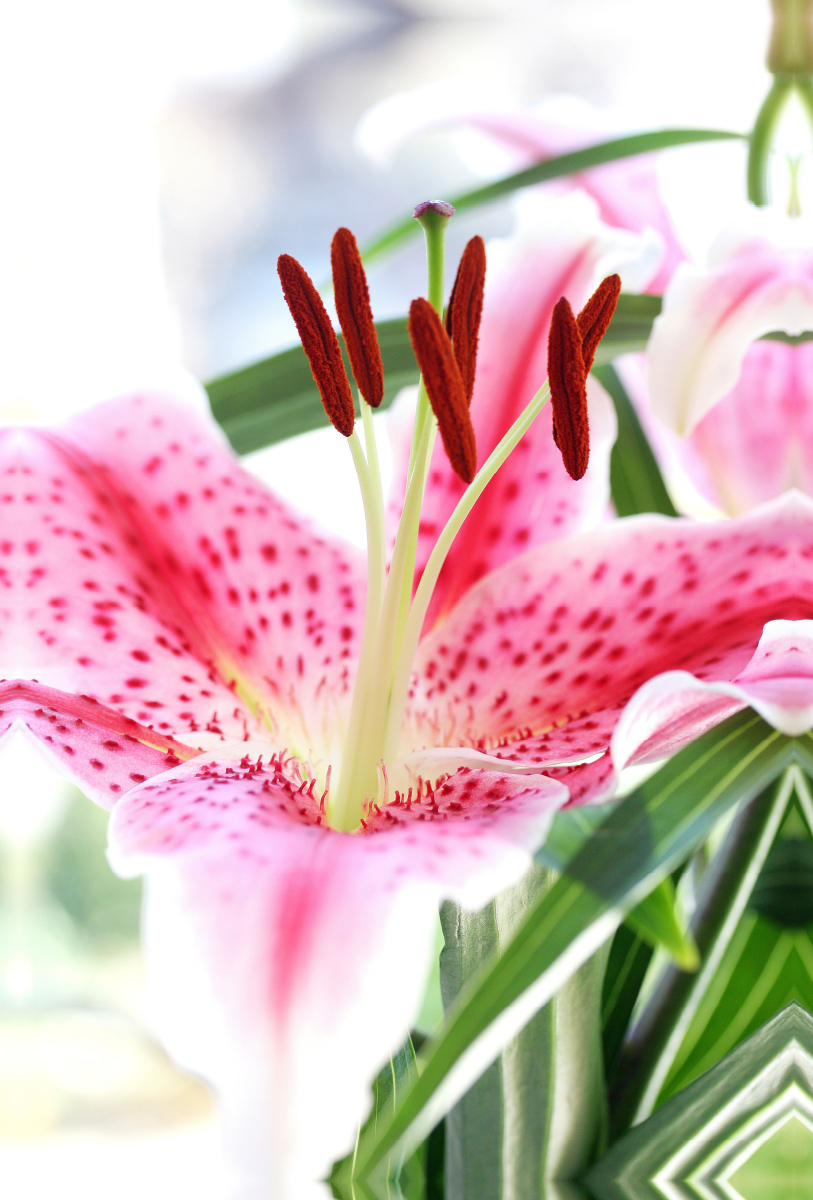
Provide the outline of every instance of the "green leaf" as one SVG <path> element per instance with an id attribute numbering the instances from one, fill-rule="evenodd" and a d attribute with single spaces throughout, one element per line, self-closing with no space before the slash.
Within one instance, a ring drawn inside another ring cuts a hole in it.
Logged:
<path id="1" fill-rule="evenodd" d="M 213 413 L 237 453 L 246 453 L 328 423 L 308 361 L 301 346 L 296 346 L 271 357 L 208 383 L 206 387 Z M 418 381 L 418 369 L 406 329 L 406 318 L 398 318 L 376 324 L 385 372 L 386 392 L 381 406 L 386 409 L 401 388 Z M 352 378 L 342 336 L 338 335 L 348 375 Z"/>
<path id="2" fill-rule="evenodd" d="M 530 1018 L 612 934 L 629 911 L 699 845 L 722 814 L 739 801 L 755 796 L 792 761 L 813 762 L 810 739 L 789 740 L 747 709 L 728 719 L 672 758 L 661 770 L 624 799 L 584 844 L 557 883 L 534 906 L 503 953 L 462 996 L 441 1037 L 423 1049 L 418 1059 L 419 1075 L 383 1131 L 360 1143 L 356 1170 L 363 1175 L 381 1165 L 396 1148 L 416 1146 Z"/>
<path id="3" fill-rule="evenodd" d="M 404 1045 L 381 1070 L 373 1085 L 373 1107 L 368 1119 L 359 1131 L 354 1152 L 345 1159 L 335 1164 L 329 1180 L 337 1196 L 352 1194 L 353 1168 L 361 1137 L 374 1137 L 381 1127 L 392 1117 L 403 1090 L 417 1078 L 417 1060 L 412 1040 L 409 1036 Z M 386 1162 L 387 1178 L 396 1178 L 405 1166 L 401 1159 L 392 1158 Z M 396 1195 L 401 1198 L 408 1189 L 399 1188 Z"/>
<path id="4" fill-rule="evenodd" d="M 660 972 L 626 1039 L 618 1061 L 616 1076 L 610 1087 L 611 1105 L 611 1138 L 647 1117 L 653 1110 L 679 1050 L 682 1037 L 707 992 L 724 952 L 743 914 L 755 884 L 786 813 L 800 770 L 795 763 L 751 802 L 741 805 L 726 833 L 723 843 L 712 857 L 700 881 L 691 927 L 702 957 L 702 969 L 690 975 L 669 964 Z M 811 743 L 808 736 L 795 744 L 802 750 Z"/>
<path id="5" fill-rule="evenodd" d="M 802 928 L 813 924 L 813 842 L 808 838 L 791 837 L 779 839 L 771 850 L 749 901 L 750 907 L 776 924 L 791 929 Z"/>
<path id="6" fill-rule="evenodd" d="M 646 941 L 655 947 L 660 946 L 666 950 L 680 969 L 692 972 L 697 970 L 700 964 L 699 951 L 693 937 L 677 914 L 675 889 L 671 879 L 668 875 L 627 917 L 627 924 Z"/>
<path id="7" fill-rule="evenodd" d="M 578 172 L 613 161 L 675 146 L 718 140 L 741 140 L 744 135 L 728 131 L 693 129 L 664 129 L 612 139 L 595 145 L 544 160 L 530 167 L 499 180 L 453 197 L 450 201 L 458 212 L 493 202 L 519 189 Z M 364 247 L 362 253 L 368 263 L 418 233 L 420 227 L 411 215 L 392 225 Z"/>
<path id="8" fill-rule="evenodd" d="M 659 1103 L 680 1090 L 721 1059 L 741 1041 L 771 1018 L 793 999 L 813 1011 L 813 926 L 803 930 L 785 929 L 749 910 L 743 918 L 687 1032 L 669 1077 L 659 1097 Z"/>
<path id="9" fill-rule="evenodd" d="M 606 1079 L 612 1078 L 620 1049 L 653 953 L 651 946 L 626 923 L 619 928 L 614 937 L 605 974 L 602 1002 L 603 1053 Z"/>
<path id="10" fill-rule="evenodd" d="M 813 879 L 813 845 L 809 824 L 810 808 L 808 778 L 797 776 L 795 792 L 778 836 L 770 850 L 748 900 L 748 907 L 731 939 L 676 1054 L 661 1095 L 664 1099 L 690 1082 L 793 999 L 813 1011 L 813 912 L 810 908 L 810 892 Z"/>
<path id="11" fill-rule="evenodd" d="M 637 1125 L 590 1170 L 585 1180 L 592 1196 L 604 1200 L 653 1200 L 657 1197 L 692 1200 L 742 1196 L 744 1200 L 799 1200 L 810 1193 L 809 1175 L 793 1187 L 793 1167 L 765 1190 L 735 1190 L 732 1182 L 743 1180 L 742 1164 L 787 1119 L 808 1113 L 813 1099 L 813 1017 L 797 1003 L 792 1003 L 698 1079 L 669 1100 L 647 1120 Z"/>
<path id="12" fill-rule="evenodd" d="M 634 408 L 613 366 L 605 365 L 593 368 L 593 372 L 609 394 L 615 406 L 618 424 L 618 437 L 611 453 L 610 474 L 612 499 L 619 517 L 645 512 L 655 512 L 677 517 L 677 512 L 669 496 L 655 458 Z"/>
<path id="13" fill-rule="evenodd" d="M 577 852 L 616 807 L 615 802 L 606 804 L 575 806 L 566 808 L 556 813 L 544 845 L 537 851 L 535 858 L 538 865 L 549 867 L 560 873 L 564 871 Z"/>

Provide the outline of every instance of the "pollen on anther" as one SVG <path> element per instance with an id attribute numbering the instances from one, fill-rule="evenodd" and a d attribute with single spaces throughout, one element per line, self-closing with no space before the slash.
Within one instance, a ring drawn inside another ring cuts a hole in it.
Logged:
<path id="1" fill-rule="evenodd" d="M 567 299 L 563 296 L 554 307 L 548 344 L 548 370 L 553 420 L 553 435 L 568 472 L 575 481 L 585 474 L 589 459 L 589 430 L 587 409 L 586 380 L 582 350 L 582 341 L 573 311 Z"/>
<path id="2" fill-rule="evenodd" d="M 598 286 L 576 318 L 578 328 L 582 341 L 582 353 L 585 375 L 591 370 L 598 345 L 606 332 L 616 308 L 621 288 L 621 279 L 616 273 L 605 278 Z"/>
<path id="3" fill-rule="evenodd" d="M 482 312 L 486 265 L 485 246 L 482 237 L 476 236 L 467 243 L 460 261 L 446 312 L 446 330 L 452 341 L 455 357 L 465 389 L 468 403 L 470 404 L 474 387 L 479 328 Z"/>
<path id="4" fill-rule="evenodd" d="M 348 228 L 340 228 L 334 236 L 331 248 L 331 260 L 335 303 L 354 377 L 362 395 L 372 408 L 380 407 L 384 395 L 384 374 L 377 334 L 372 313 L 366 276 L 355 237 Z"/>
<path id="5" fill-rule="evenodd" d="M 471 482 L 476 472 L 476 444 L 464 385 L 455 358 L 451 342 L 435 310 L 425 298 L 418 298 L 411 303 L 409 321 L 409 334 L 431 405 L 436 417 L 446 453 L 455 472 L 467 483 Z"/>
<path id="6" fill-rule="evenodd" d="M 312 281 L 298 261 L 289 255 L 281 255 L 278 260 L 278 272 L 287 304 L 296 325 L 328 418 L 337 430 L 348 438 L 353 432 L 355 416 L 352 394 L 345 370 L 338 341 L 323 303 Z"/>

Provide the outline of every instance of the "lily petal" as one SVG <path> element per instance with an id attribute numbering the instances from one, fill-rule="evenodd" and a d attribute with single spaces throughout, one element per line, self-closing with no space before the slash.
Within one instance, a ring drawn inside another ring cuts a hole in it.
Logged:
<path id="1" fill-rule="evenodd" d="M 750 346 L 743 360 L 741 375 L 735 387 L 710 410 L 686 439 L 680 439 L 658 422 L 662 440 L 669 439 L 668 457 L 673 469 L 684 472 L 702 495 L 730 515 L 738 515 L 794 487 L 813 495 L 813 343 L 791 346 L 771 341 L 759 341 Z"/>
<path id="2" fill-rule="evenodd" d="M 415 796 L 399 797 L 369 815 L 363 834 L 342 834 L 324 827 L 318 799 L 297 784 L 281 756 L 263 764 L 251 758 L 256 746 L 239 762 L 208 754 L 134 790 L 115 808 L 110 825 L 111 861 L 124 874 L 150 868 L 151 908 L 145 938 L 167 1021 L 166 1036 L 171 1051 L 185 1064 L 212 1079 L 220 1090 L 237 1153 L 248 1168 L 244 1194 L 294 1200 L 320 1193 L 315 1185 L 336 1158 L 348 1151 L 370 1103 L 370 1085 L 383 1060 L 401 1044 L 419 1006 L 430 965 L 438 900 L 446 895 L 477 907 L 523 874 L 567 791 L 553 780 L 464 770 Z"/>
<path id="3" fill-rule="evenodd" d="M 747 665 L 731 682 L 705 682 L 684 671 L 671 671 L 653 678 L 638 691 L 628 705 L 613 734 L 612 755 L 617 768 L 636 762 L 660 758 L 672 753 L 730 714 L 746 706 L 752 707 L 769 723 L 789 736 L 797 736 L 813 727 L 813 621 L 774 620 L 766 624 L 756 651 Z"/>
<path id="4" fill-rule="evenodd" d="M 517 232 L 511 238 L 490 243 L 477 369 L 471 410 L 480 461 L 484 460 L 542 384 L 547 376 L 547 339 L 553 307 L 564 293 L 578 310 L 600 278 L 613 270 L 648 261 L 647 239 L 609 229 L 597 220 L 595 205 L 586 197 L 556 198 L 537 194 L 523 198 Z M 610 400 L 598 383 L 589 381 L 591 461 L 586 477 L 577 484 L 569 478 L 552 438 L 550 410 L 546 408 L 484 492 L 456 540 L 437 585 L 428 617 L 427 629 L 481 576 L 529 547 L 568 535 L 597 522 L 605 511 L 609 493 L 609 454 L 616 435 L 615 414 Z M 439 447 L 432 457 L 419 534 L 416 568 L 419 576 L 439 534 L 463 491 Z M 411 431 L 396 417 L 400 437 L 395 449 L 396 466 L 391 516 L 398 517 L 403 498 Z"/>
<path id="5" fill-rule="evenodd" d="M 607 732 L 637 688 L 656 673 L 682 668 L 702 679 L 733 681 L 747 666 L 766 621 L 777 618 L 796 619 L 813 616 L 813 502 L 796 492 L 735 521 L 701 523 L 648 516 L 613 523 L 598 531 L 531 551 L 481 580 L 419 647 L 412 697 L 412 727 L 404 734 L 414 745 L 429 741 L 428 730 L 442 731 L 445 743 L 467 742 L 496 755 L 519 743 L 540 762 L 545 740 L 553 762 L 566 746 L 570 756 L 607 747 Z"/>
<path id="6" fill-rule="evenodd" d="M 14 605 L 14 634 L 7 625 L 6 673 L 29 674 L 64 689 L 79 692 L 166 734 L 193 740 L 200 729 L 239 739 L 267 724 L 286 733 L 286 744 L 304 744 L 304 751 L 329 744 L 347 703 L 364 609 L 361 557 L 351 549 L 323 538 L 240 468 L 217 434 L 196 414 L 159 397 L 138 396 L 104 405 L 74 420 L 63 435 L 17 429 L 3 435 L 0 468 L 4 474 L 7 526 L 15 536 L 2 544 Z"/>
<path id="7" fill-rule="evenodd" d="M 162 773 L 195 756 L 197 751 L 138 723 L 85 697 L 76 697 L 29 681 L 11 681 L 0 684 L 0 740 L 18 729 L 27 730 L 36 737 L 59 774 L 77 784 L 85 794 L 109 810 L 121 795 L 153 776 Z"/>
<path id="8" fill-rule="evenodd" d="M 711 408 L 736 385 L 745 353 L 753 341 L 769 331 L 782 330 L 794 335 L 813 327 L 813 228 L 801 218 L 782 218 L 765 210 L 750 209 L 735 227 L 724 233 L 712 249 L 709 267 L 679 266 L 665 294 L 663 314 L 656 320 L 648 347 L 650 399 L 655 415 L 682 437 L 688 435 Z"/>

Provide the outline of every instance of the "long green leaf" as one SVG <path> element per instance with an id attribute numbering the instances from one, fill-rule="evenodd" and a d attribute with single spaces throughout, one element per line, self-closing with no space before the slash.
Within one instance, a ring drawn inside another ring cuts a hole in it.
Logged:
<path id="1" fill-rule="evenodd" d="M 619 517 L 645 512 L 657 512 L 669 516 L 677 516 L 677 512 L 669 496 L 657 463 L 634 408 L 613 365 L 594 366 L 594 373 L 609 394 L 615 407 L 618 425 L 618 436 L 611 453 L 610 474 L 612 499 Z"/>
<path id="2" fill-rule="evenodd" d="M 691 935 L 676 914 L 674 887 L 670 878 L 666 878 L 627 915 L 627 924 L 651 946 L 661 946 L 684 970 L 695 970 L 698 964 L 697 950 Z M 556 814 L 545 844 L 536 854 L 536 861 L 561 873 L 589 837 L 608 815 L 608 805 L 598 805 L 568 808 Z"/>
<path id="3" fill-rule="evenodd" d="M 602 1003 L 603 1046 L 605 1078 L 611 1080 L 629 1022 L 653 953 L 652 947 L 638 934 L 634 933 L 629 924 L 625 922 L 617 931 L 612 944 L 605 975 Z"/>
<path id="4" fill-rule="evenodd" d="M 382 1069 L 373 1084 L 373 1108 L 363 1127 L 359 1132 L 354 1152 L 334 1166 L 329 1179 L 335 1194 L 340 1196 L 350 1190 L 350 1182 L 360 1139 L 364 1136 L 373 1136 L 392 1115 L 402 1092 L 417 1076 L 416 1054 L 411 1037 L 408 1037 L 404 1045 Z M 404 1163 L 394 1159 L 387 1163 L 387 1176 L 393 1177 L 402 1172 Z M 400 1187 L 397 1196 L 403 1196 L 403 1191 Z"/>
<path id="5" fill-rule="evenodd" d="M 729 131 L 698 129 L 664 129 L 616 138 L 558 156 L 549 158 L 504 178 L 452 197 L 451 202 L 458 211 L 491 203 L 517 190 L 621 159 L 676 146 L 702 142 L 725 140 L 741 140 L 744 135 Z M 418 233 L 420 227 L 411 215 L 392 225 L 363 248 L 363 256 L 368 262 Z"/>
<path id="6" fill-rule="evenodd" d="M 616 929 L 625 914 L 697 847 L 721 815 L 736 802 L 752 798 L 790 762 L 813 757 L 808 746 L 784 737 L 749 710 L 733 716 L 675 756 L 660 771 L 622 801 L 576 854 L 566 873 L 535 906 L 501 956 L 464 995 L 441 1036 L 419 1055 L 419 1074 L 385 1131 L 360 1145 L 356 1169 L 363 1175 L 385 1161 L 394 1148 L 415 1146 L 498 1054 L 502 1047 Z"/>
<path id="7" fill-rule="evenodd" d="M 702 969 L 692 976 L 669 965 L 663 972 L 626 1039 L 619 1059 L 615 1084 L 611 1088 L 611 1138 L 651 1114 L 681 1044 L 684 1031 L 699 1007 L 744 911 L 754 885 L 784 817 L 799 769 L 794 766 L 737 814 L 701 882 L 691 926 L 702 956 Z"/>

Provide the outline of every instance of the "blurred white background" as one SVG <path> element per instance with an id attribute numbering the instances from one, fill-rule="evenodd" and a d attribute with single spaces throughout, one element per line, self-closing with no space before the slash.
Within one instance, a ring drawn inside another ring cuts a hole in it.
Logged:
<path id="1" fill-rule="evenodd" d="M 0 21 L 0 364 L 0 420 L 55 420 L 106 396 L 153 384 L 184 389 L 295 341 L 274 270 L 279 252 L 295 253 L 318 280 L 327 274 L 330 236 L 343 223 L 363 238 L 428 196 L 448 196 L 479 178 L 448 133 L 422 134 L 404 146 L 386 171 L 363 157 L 353 137 L 366 110 L 393 93 L 436 83 L 529 99 L 566 92 L 611 109 L 632 128 L 693 124 L 747 130 L 770 82 L 763 64 L 770 20 L 769 0 L 329 0 L 31 0 L 5 6 Z M 111 878 L 102 856 L 104 819 L 81 798 L 56 796 L 33 822 L 14 823 L 14 806 L 33 785 L 25 759 L 5 764 L 2 831 L 5 906 L 0 927 L 0 1098 L 0 1150 L 2 1193 L 24 1200 L 109 1197 L 206 1198 L 219 1196 L 217 1123 L 204 1088 L 176 1072 L 153 1043 L 135 939 L 138 891 Z M 266 478 L 314 511 L 325 505 L 316 480 L 327 480 L 335 525 L 351 528 L 357 503 L 352 487 L 337 505 L 345 464 L 326 430 L 256 459 Z M 728 193 L 742 188 L 742 147 L 673 151 L 664 169 L 666 185 L 683 199 L 687 239 L 705 237 Z M 416 242 L 372 274 L 371 289 L 378 317 L 401 313 L 422 286 L 422 252 Z M 475 228 L 486 234 L 509 230 L 509 208 L 504 204 L 452 225 L 452 255 Z M 707 186 L 696 188 L 698 164 Z"/>

